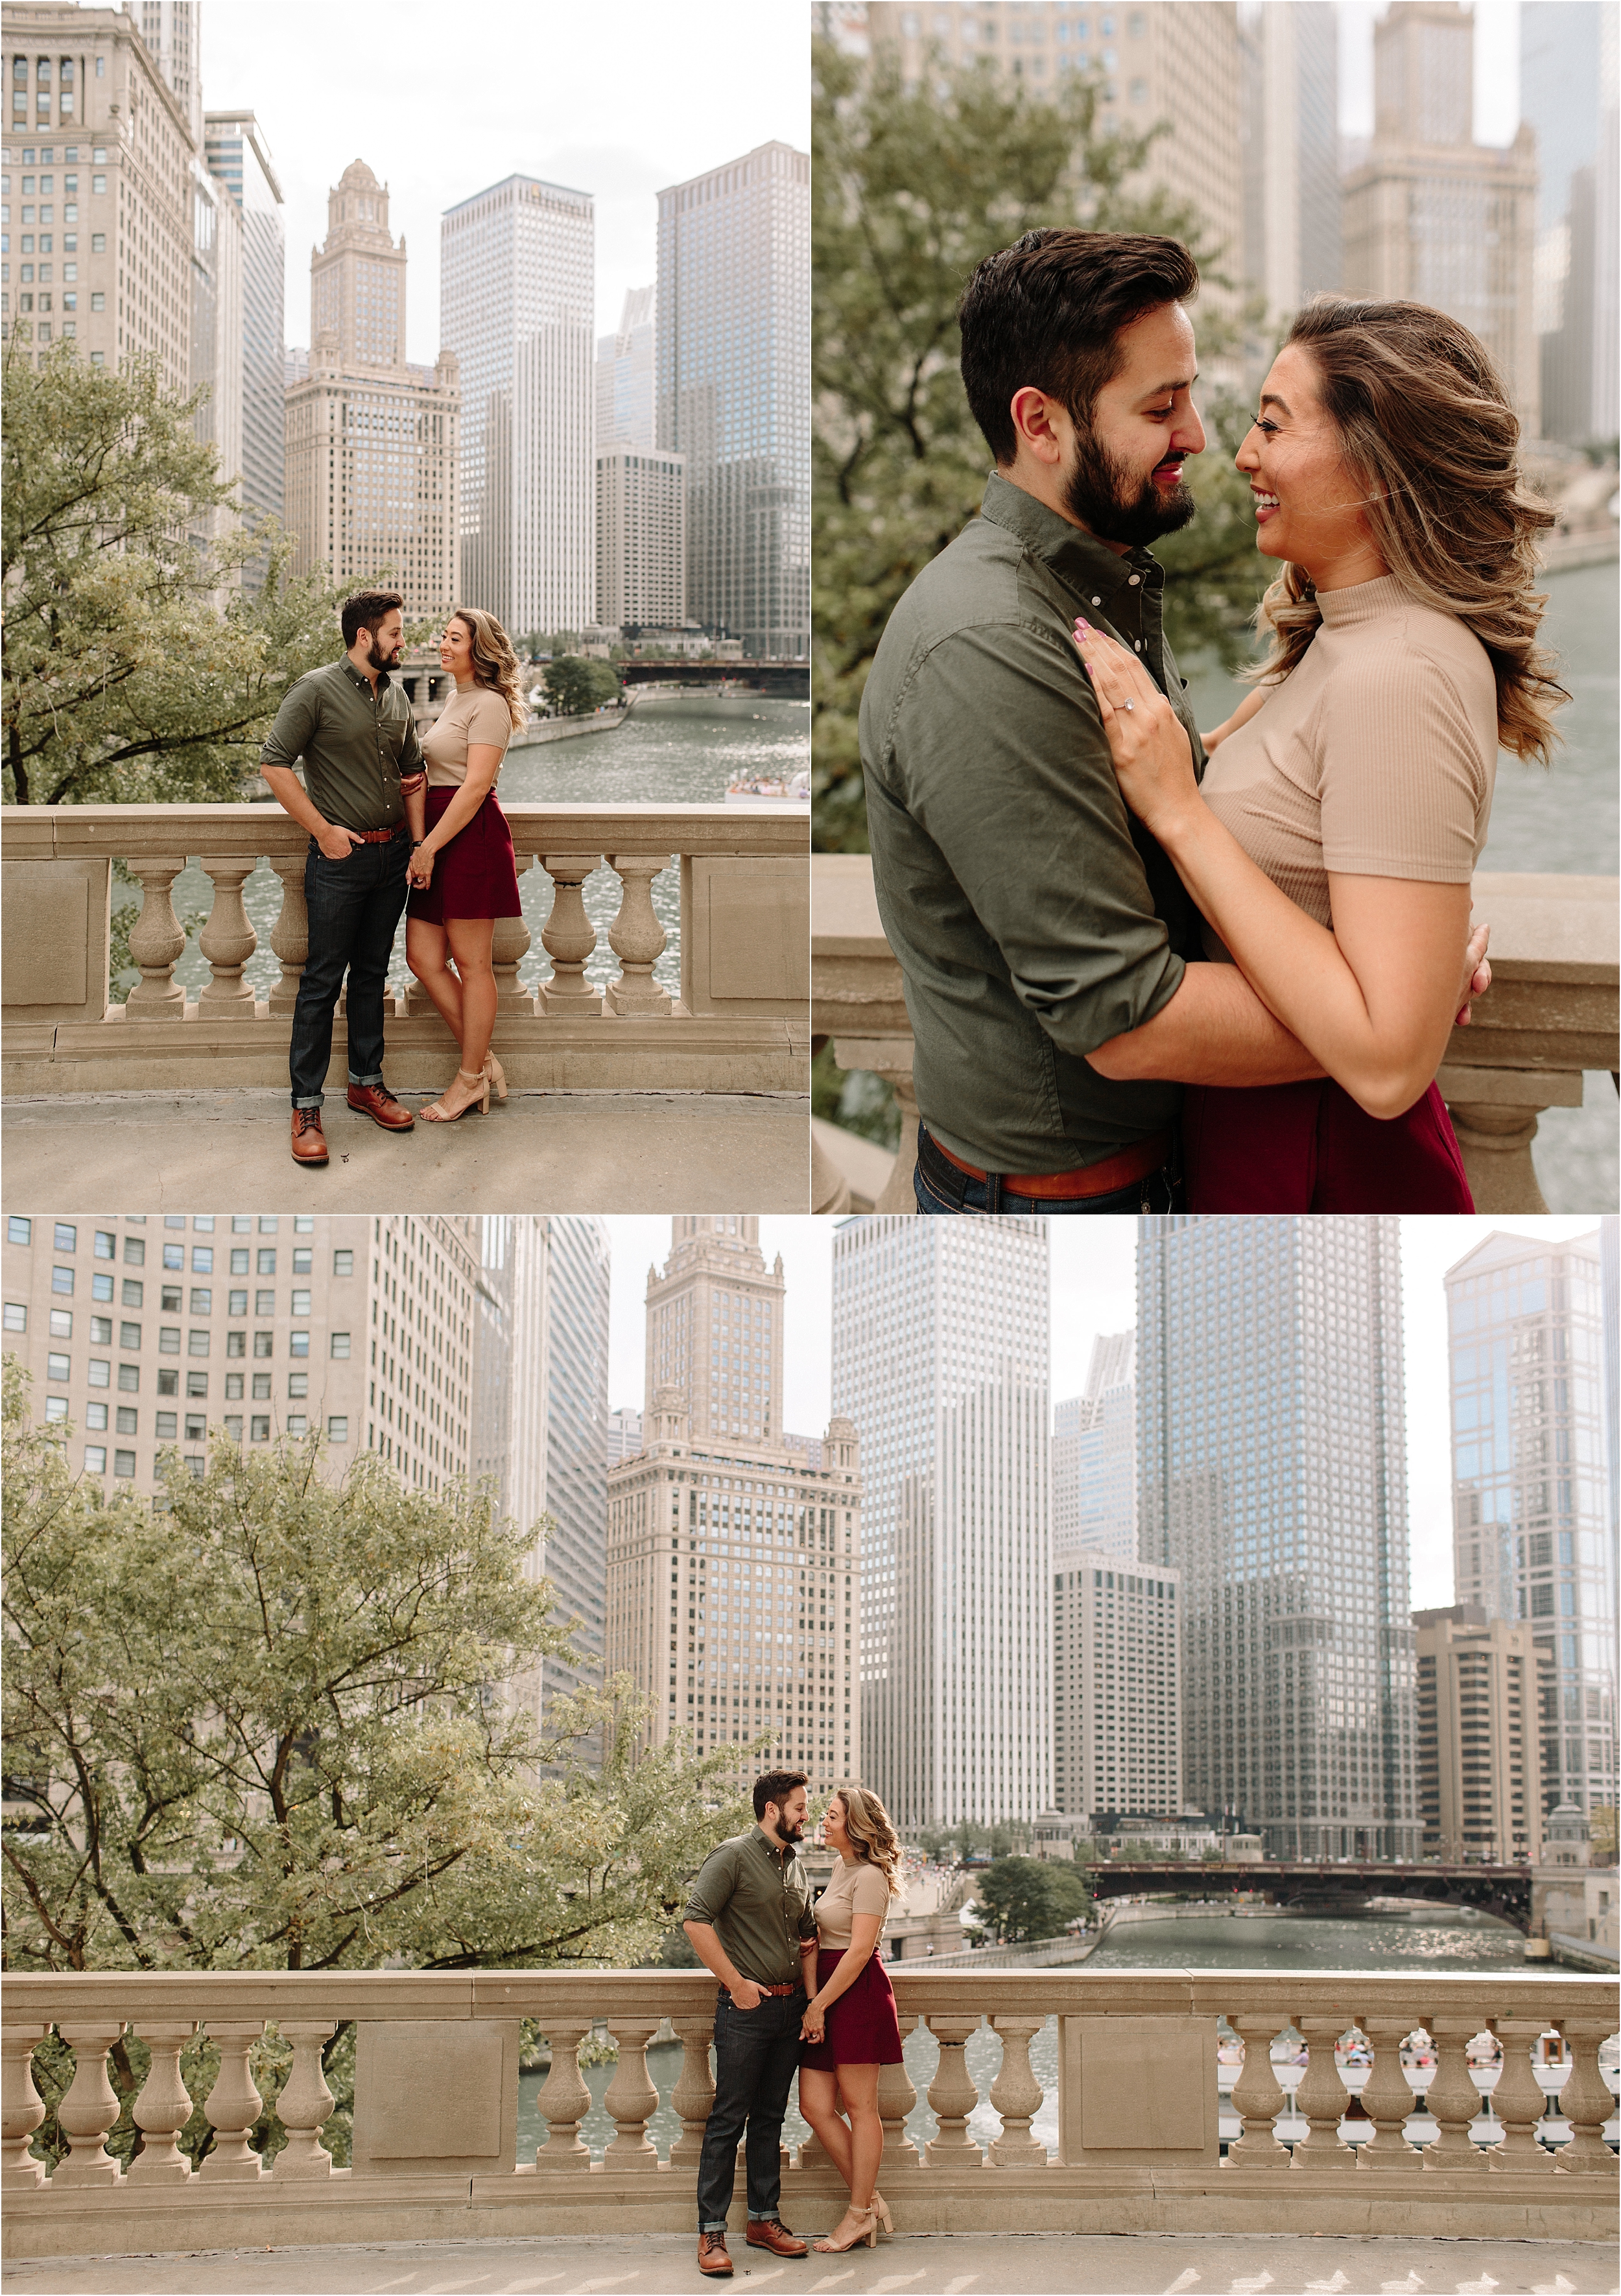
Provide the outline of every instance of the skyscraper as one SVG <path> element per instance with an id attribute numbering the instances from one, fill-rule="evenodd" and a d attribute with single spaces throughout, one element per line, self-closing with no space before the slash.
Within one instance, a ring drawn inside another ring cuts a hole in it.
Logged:
<path id="1" fill-rule="evenodd" d="M 542 1423 L 545 1446 L 545 1512 L 552 1524 L 544 1558 L 544 1572 L 557 1589 L 559 1616 L 578 1620 L 573 1640 L 583 1657 L 577 1666 L 549 1657 L 542 1669 L 544 1702 L 600 1678 L 604 1652 L 606 1567 L 603 1531 L 606 1512 L 608 1370 L 610 1249 L 607 1223 L 598 1216 L 551 1214 L 536 1220 L 544 1227 L 546 1260 L 545 1377 L 544 1398 L 514 1387 L 515 1403 Z"/>
<path id="2" fill-rule="evenodd" d="M 1541 169 L 1537 204 L 1535 277 L 1544 437 L 1576 445 L 1612 438 L 1617 429 L 1616 248 L 1618 10 L 1614 0 L 1537 0 L 1519 11 L 1521 116 L 1535 132 Z"/>
<path id="3" fill-rule="evenodd" d="M 651 285 L 626 291 L 618 331 L 597 339 L 595 373 L 595 443 L 599 453 L 614 445 L 651 451 L 656 440 L 655 384 L 655 329 L 656 288 Z"/>
<path id="4" fill-rule="evenodd" d="M 843 1222 L 835 1234 L 833 1268 L 833 1408 L 861 1429 L 864 1491 L 865 1612 L 862 1642 L 862 1725 L 868 1775 L 898 1824 L 912 1827 L 1031 1819 L 1052 1802 L 1047 1223 L 1039 1218 L 954 1222 L 876 1214 Z"/>
<path id="5" fill-rule="evenodd" d="M 1416 1777 L 1424 1852 L 1451 1865 L 1470 1860 L 1505 1864 L 1521 1857 L 1540 1864 L 1543 1852 L 1543 1797 L 1540 1786 L 1540 1718 L 1547 1693 L 1540 1677 L 1551 1670 L 1551 1660 L 1534 1641 L 1530 1626 L 1488 1619 L 1478 1603 L 1416 1611 Z"/>
<path id="6" fill-rule="evenodd" d="M 1183 1592 L 1183 1780 L 1191 1801 L 1264 1832 L 1273 1855 L 1414 1857 L 1413 1633 L 1409 1619 L 1401 1292 L 1396 1221 L 1385 1216 L 1271 1218 L 1152 1215 L 1140 1222 L 1137 1283 L 1141 1562 L 1179 1569 Z"/>
<path id="7" fill-rule="evenodd" d="M 1544 1811 L 1565 1800 L 1582 1809 L 1616 1802 L 1616 1564 L 1607 1484 L 1601 1236 L 1596 1233 L 1568 1241 L 1494 1234 L 1447 1271 L 1454 1498 L 1454 1582 L 1458 1601 L 1480 1606 L 1489 1620 L 1528 1620 L 1538 1649 L 1551 1660 L 1543 1722 L 1542 1782 Z"/>
<path id="8" fill-rule="evenodd" d="M 595 621 L 594 396 L 593 367 L 594 203 L 590 194 L 514 174 L 445 211 L 441 227 L 441 340 L 461 360 L 463 390 L 459 594 L 478 600 L 500 619 L 514 639 L 533 632 L 578 631 Z"/>
<path id="9" fill-rule="evenodd" d="M 782 1432 L 782 1261 L 766 1269 L 755 1215 L 678 1216 L 665 1270 L 648 1273 L 647 1390 L 638 1446 L 608 1471 L 608 1671 L 628 1670 L 652 1701 L 651 1742 L 685 1726 L 701 1748 L 774 1733 L 771 1759 L 806 1768 L 817 1791 L 864 1771 L 856 1667 L 862 1593 L 862 1483 L 857 1429 L 838 1414 L 817 1441 Z"/>
<path id="10" fill-rule="evenodd" d="M 1055 1805 L 1060 1811 L 1098 1823 L 1122 1816 L 1177 1817 L 1183 1808 L 1179 1580 L 1177 1572 L 1160 1565 L 1150 1570 L 1109 1568 L 1109 1557 L 1081 1554 L 1077 1567 L 1053 1570 L 1053 1674 Z"/>
<path id="11" fill-rule="evenodd" d="M 251 111 L 204 114 L 208 168 L 225 187 L 241 217 L 241 499 L 247 515 L 283 515 L 285 460 L 284 315 L 284 241 L 282 192 L 261 124 Z M 262 562 L 244 568 L 243 586 L 252 592 L 262 578 Z"/>
<path id="12" fill-rule="evenodd" d="M 687 603 L 694 619 L 741 639 L 746 657 L 804 658 L 809 651 L 809 159 L 783 144 L 772 143 L 659 195 L 656 355 L 658 445 L 685 456 L 687 481 Z"/>
<path id="13" fill-rule="evenodd" d="M 597 562 L 596 611 L 600 626 L 680 627 L 686 619 L 685 464 L 680 454 L 612 447 L 598 453 L 595 464 Z"/>
<path id="14" fill-rule="evenodd" d="M 295 572 L 325 565 L 340 586 L 392 567 L 408 616 L 443 612 L 455 598 L 460 381 L 454 352 L 443 348 L 434 368 L 405 361 L 406 250 L 389 233 L 388 188 L 357 159 L 330 193 L 326 242 L 311 255 L 311 344 L 307 373 L 287 386 L 285 399 L 286 522 L 296 538 Z"/>
<path id="15" fill-rule="evenodd" d="M 1265 295 L 1267 316 L 1273 324 L 1300 309 L 1314 293 L 1339 290 L 1341 265 L 1338 106 L 1338 11 L 1326 0 L 1298 0 L 1281 8 L 1248 0 L 1239 12 L 1242 68 L 1243 266 L 1249 285 Z"/>
<path id="16" fill-rule="evenodd" d="M 1374 25 L 1375 125 L 1367 156 L 1343 184 L 1344 288 L 1348 295 L 1381 299 L 1412 299 L 1438 308 L 1470 329 L 1484 344 L 1527 434 L 1539 431 L 1540 384 L 1533 291 L 1537 176 L 1535 138 L 1525 122 L 1509 150 L 1477 145 L 1472 142 L 1473 17 L 1454 0 L 1396 0 Z"/>
<path id="17" fill-rule="evenodd" d="M 1085 1552 L 1130 1563 L 1137 1556 L 1137 1472 L 1135 1332 L 1130 1332 L 1095 1339 L 1084 1395 L 1055 1405 L 1052 1458 L 1052 1560 L 1055 1571 L 1067 1568 Z"/>

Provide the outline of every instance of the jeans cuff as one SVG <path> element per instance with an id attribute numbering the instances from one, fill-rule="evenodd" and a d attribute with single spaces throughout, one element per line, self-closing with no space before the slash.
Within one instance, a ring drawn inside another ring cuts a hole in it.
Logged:
<path id="1" fill-rule="evenodd" d="M 724 2218 L 717 2220 L 701 2220 L 698 2229 L 700 2234 L 725 2234 L 728 2228 L 727 2220 Z"/>
<path id="2" fill-rule="evenodd" d="M 364 1087 L 381 1085 L 383 1080 L 381 1072 L 378 1071 L 364 1076 L 358 1076 L 350 1070 L 348 1075 L 348 1080 L 350 1086 Z"/>
<path id="3" fill-rule="evenodd" d="M 324 1093 L 310 1097 L 293 1097 L 291 1104 L 294 1109 L 301 1109 L 311 1108 L 318 1110 L 323 1106 Z"/>
<path id="4" fill-rule="evenodd" d="M 780 2221 L 780 2211 L 757 2212 L 749 2209 L 747 2220 L 750 2223 L 774 2223 Z"/>

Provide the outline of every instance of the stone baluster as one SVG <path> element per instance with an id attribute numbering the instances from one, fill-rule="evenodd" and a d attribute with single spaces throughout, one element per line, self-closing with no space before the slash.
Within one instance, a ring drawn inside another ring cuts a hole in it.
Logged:
<path id="1" fill-rule="evenodd" d="M 656 2169 L 659 2166 L 656 2148 L 647 2135 L 646 2123 L 659 2107 L 659 2094 L 647 2068 L 646 2049 L 660 2021 L 657 2018 L 642 2023 L 614 2021 L 611 2028 L 619 2047 L 619 2059 L 603 2103 L 615 2121 L 618 2132 L 605 2150 L 604 2169 L 610 2172 L 625 2169 Z"/>
<path id="2" fill-rule="evenodd" d="M 925 2158 L 931 2167 L 957 2169 L 983 2166 L 983 2152 L 968 2132 L 967 2123 L 978 2101 L 978 2087 L 965 2063 L 965 2045 L 979 2027 L 979 2017 L 930 2017 L 927 2021 L 939 2045 L 939 2063 L 927 2096 L 938 2124 L 937 2134 L 925 2148 Z"/>
<path id="3" fill-rule="evenodd" d="M 201 1013 L 214 1019 L 253 1021 L 255 1014 L 254 991 L 243 977 L 244 966 L 258 947 L 258 937 L 246 912 L 242 888 L 257 864 L 252 857 L 245 859 L 203 859 L 202 865 L 216 889 L 209 916 L 199 937 L 199 947 L 211 966 L 211 979 L 201 992 L 199 1003 Z"/>
<path id="4" fill-rule="evenodd" d="M 133 2108 L 133 2119 L 143 2136 L 143 2148 L 133 2159 L 126 2174 L 130 2183 L 171 2184 L 189 2182 L 193 2171 L 177 2140 L 192 2116 L 193 2102 L 180 2070 L 179 2058 L 200 2028 L 197 2020 L 143 2023 L 137 2037 L 148 2046 L 151 2059 L 148 2075 Z"/>
<path id="5" fill-rule="evenodd" d="M 107 2075 L 107 2054 L 126 2030 L 121 2020 L 58 2025 L 59 2037 L 75 2051 L 74 2079 L 57 2107 L 57 2123 L 70 2141 L 70 2156 L 59 2161 L 51 2177 L 52 2186 L 113 2184 L 120 2180 L 119 2163 L 105 2152 L 104 2138 L 119 2116 L 119 2101 Z"/>
<path id="6" fill-rule="evenodd" d="M 1559 2149 L 1558 2168 L 1574 2173 L 1601 2173 L 1613 2179 L 1617 2161 L 1602 2140 L 1602 2127 L 1616 2109 L 1615 2101 L 1599 2070 L 1598 2053 L 1602 2041 L 1617 2029 L 1614 2013 L 1606 2012 L 1595 2016 L 1560 2017 L 1558 2023 L 1572 2058 L 1572 2068 L 1559 2097 L 1559 2110 L 1570 2125 L 1573 2136 Z"/>
<path id="7" fill-rule="evenodd" d="M 1486 2172 L 1488 2165 L 1484 2152 L 1470 2139 L 1470 2128 L 1482 2110 L 1481 2097 L 1470 2071 L 1467 2046 L 1481 2027 L 1478 2015 L 1432 2017 L 1426 2021 L 1437 2058 L 1436 2070 L 1425 2103 L 1439 2130 L 1438 2137 L 1424 2148 L 1423 2167 L 1428 2171 Z"/>
<path id="8" fill-rule="evenodd" d="M 881 2173 L 887 2177 L 899 2170 L 915 2170 L 920 2164 L 917 2148 L 906 2133 L 905 2123 L 916 2104 L 916 2091 L 904 2062 L 880 2066 L 876 2101 L 884 2132 Z M 916 2016 L 899 2012 L 897 2021 L 903 2042 L 919 2021 Z"/>
<path id="9" fill-rule="evenodd" d="M 589 2021 L 550 2020 L 546 2030 L 551 2049 L 551 2068 L 536 2099 L 537 2109 L 548 2122 L 548 2138 L 536 2151 L 535 2165 L 539 2171 L 588 2171 L 591 2166 L 589 2148 L 579 2134 L 579 2124 L 591 2109 L 592 2096 L 577 2063 L 579 2047 L 591 2028 Z"/>
<path id="10" fill-rule="evenodd" d="M 579 1017 L 601 1015 L 602 1000 L 585 979 L 585 967 L 596 947 L 596 932 L 585 910 L 582 886 L 599 864 L 600 855 L 548 854 L 542 856 L 542 865 L 553 880 L 554 894 L 552 910 L 540 937 L 553 965 L 553 978 L 538 988 L 540 1011 Z"/>
<path id="11" fill-rule="evenodd" d="M 270 993 L 267 1007 L 272 1014 L 291 1014 L 295 1008 L 302 974 L 308 957 L 308 920 L 305 890 L 306 855 L 273 859 L 272 865 L 282 886 L 282 902 L 270 936 L 270 947 L 281 964 L 281 972 Z"/>
<path id="12" fill-rule="evenodd" d="M 520 986 L 518 978 L 519 966 L 531 947 L 531 933 L 522 914 L 495 920 L 492 949 L 492 965 L 497 989 L 497 1012 L 513 1011 L 531 1015 L 536 1012 L 534 994 Z M 515 865 L 520 879 L 533 866 L 533 854 L 515 854 Z"/>
<path id="13" fill-rule="evenodd" d="M 1283 2110 L 1284 2096 L 1272 2063 L 1271 2046 L 1278 2026 L 1276 2017 L 1247 2015 L 1229 2020 L 1243 2043 L 1244 2055 L 1238 2079 L 1232 2093 L 1232 2107 L 1243 2121 L 1243 2133 L 1228 2150 L 1229 2163 L 1247 2169 L 1289 2169 L 1290 2151 L 1274 2136 L 1273 2123 Z"/>
<path id="14" fill-rule="evenodd" d="M 323 2050 L 338 2029 L 334 2021 L 280 2023 L 280 2036 L 293 2046 L 293 2065 L 275 2106 L 288 2140 L 272 2163 L 277 2178 L 325 2178 L 332 2172 L 332 2156 L 319 2141 L 323 2126 L 333 2109 L 334 2100 L 323 2075 Z"/>
<path id="15" fill-rule="evenodd" d="M 1550 2152 L 1538 2139 L 1537 2131 L 1544 2109 L 1543 2094 L 1535 2074 L 1530 2052 L 1545 2028 L 1541 2018 L 1497 2017 L 1492 2026 L 1502 2048 L 1502 2069 L 1492 2099 L 1493 2112 L 1505 2134 L 1487 2156 L 1489 2169 L 1535 2174 L 1552 2172 L 1555 2164 Z"/>
<path id="16" fill-rule="evenodd" d="M 1355 2164 L 1352 2150 L 1339 2137 L 1339 2126 L 1346 2108 L 1347 2092 L 1336 2062 L 1335 2046 L 1345 2028 L 1340 2017 L 1302 2017 L 1295 2021 L 1308 2044 L 1307 2071 L 1296 2097 L 1297 2109 L 1309 2122 L 1308 2138 L 1295 2147 L 1293 2166 L 1297 2172 L 1314 2173 L 1351 2169 Z"/>
<path id="17" fill-rule="evenodd" d="M 683 2120 L 683 2131 L 671 2146 L 670 2165 L 689 2164 L 695 2169 L 700 2157 L 708 2119 L 713 2105 L 715 2087 L 709 2059 L 714 2021 L 713 2015 L 674 2019 L 671 2023 L 684 2050 L 683 2066 L 670 2102 Z"/>
<path id="18" fill-rule="evenodd" d="M 45 2166 L 29 2151 L 34 2132 L 45 2119 L 45 2107 L 32 2079 L 32 2058 L 38 2043 L 49 2035 L 48 2024 L 8 2026 L 0 2038 L 0 2190 L 25 2189 L 40 2185 L 45 2179 Z"/>
<path id="19" fill-rule="evenodd" d="M 606 1009 L 618 1015 L 647 1016 L 669 1013 L 672 999 L 652 979 L 653 967 L 667 944 L 651 901 L 651 882 L 668 863 L 669 856 L 629 856 L 612 854 L 606 857 L 621 880 L 622 896 L 619 910 L 609 935 L 610 945 L 621 960 L 622 972 L 606 989 Z"/>
<path id="20" fill-rule="evenodd" d="M 995 2015 L 990 2021 L 1004 2044 L 1002 2062 L 990 2090 L 990 2103 L 1003 2120 L 1001 2135 L 989 2145 L 989 2161 L 998 2167 L 1045 2167 L 1047 2158 L 1046 2146 L 1030 2135 L 1030 2123 L 1042 2106 L 1044 2092 L 1028 2061 L 1031 2039 L 1043 2029 L 1044 2018 Z"/>
<path id="21" fill-rule="evenodd" d="M 1418 2173 L 1423 2166 L 1417 2152 L 1405 2141 L 1405 2121 L 1414 2109 L 1414 2096 L 1402 2062 L 1402 2047 L 1411 2026 L 1405 2017 L 1375 2016 L 1358 2021 L 1371 2046 L 1373 2060 L 1371 2074 L 1361 2098 L 1363 2112 L 1373 2125 L 1373 2136 L 1357 2148 L 1357 2168 L 1386 2176 L 1393 2172 Z"/>
<path id="22" fill-rule="evenodd" d="M 264 2034 L 264 2021 L 209 2021 L 205 2031 L 220 2047 L 220 2070 L 204 2105 L 205 2115 L 216 2131 L 216 2144 L 201 2161 L 201 2176 L 215 2181 L 258 2181 L 264 2173 L 264 2163 L 248 2141 L 262 2110 L 262 2099 L 253 2082 L 249 2065 L 250 2048 Z"/>
<path id="23" fill-rule="evenodd" d="M 184 856 L 135 857 L 127 865 L 143 884 L 143 905 L 128 935 L 131 959 L 140 969 L 143 978 L 131 990 L 125 1009 L 129 1019 L 183 1019 L 185 992 L 173 979 L 174 967 L 185 947 L 185 937 L 173 906 L 172 882 L 184 866 Z"/>

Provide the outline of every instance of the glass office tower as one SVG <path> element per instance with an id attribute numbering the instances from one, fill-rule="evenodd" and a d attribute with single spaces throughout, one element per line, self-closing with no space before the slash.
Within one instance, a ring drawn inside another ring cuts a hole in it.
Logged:
<path id="1" fill-rule="evenodd" d="M 1137 1556 L 1136 1499 L 1137 1491 L 1135 1332 L 1099 1335 L 1093 1346 L 1084 1394 L 1054 1406 L 1052 1456 L 1052 1544 L 1054 1570 L 1062 1571 L 1085 1551 L 1129 1563 Z"/>
<path id="2" fill-rule="evenodd" d="M 658 446 L 685 455 L 687 478 L 688 615 L 741 641 L 745 658 L 806 659 L 809 650 L 809 159 L 783 144 L 773 143 L 659 195 L 656 345 Z"/>
<path id="3" fill-rule="evenodd" d="M 1398 1223 L 1388 1216 L 1217 1218 L 1167 1214 L 1142 1219 L 1138 1254 L 1139 1545 L 1142 1562 L 1171 1565 L 1183 1575 L 1183 1786 L 1194 1805 L 1264 1833 L 1271 1855 L 1313 1857 L 1417 1856 L 1413 1769 L 1413 1632 L 1410 1621 Z"/>
<path id="4" fill-rule="evenodd" d="M 252 111 L 204 113 L 209 170 L 225 185 L 242 216 L 242 500 L 249 516 L 269 514 L 281 519 L 284 512 L 285 348 L 284 298 L 285 255 L 282 193 L 262 127 Z M 243 567 L 243 587 L 256 594 L 265 571 L 262 557 Z"/>

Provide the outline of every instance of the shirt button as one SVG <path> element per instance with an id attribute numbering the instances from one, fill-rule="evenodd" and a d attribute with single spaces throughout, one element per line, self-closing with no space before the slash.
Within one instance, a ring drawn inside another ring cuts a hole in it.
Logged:
<path id="1" fill-rule="evenodd" d="M 1128 578 L 1128 586 L 1138 586 L 1142 578 L 1139 574 L 1134 574 Z"/>
<path id="2" fill-rule="evenodd" d="M 1142 650 L 1142 641 L 1134 641 L 1134 651 L 1140 652 Z"/>
<path id="3" fill-rule="evenodd" d="M 1101 604 L 1101 598 L 1097 596 L 1093 596 L 1090 602 L 1096 607 Z"/>

